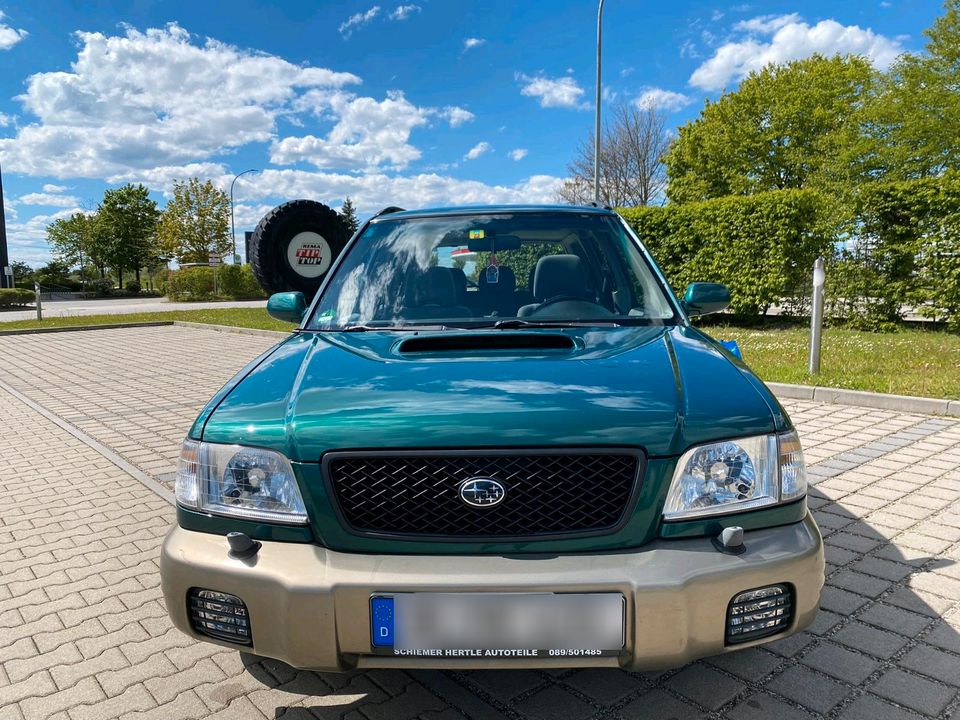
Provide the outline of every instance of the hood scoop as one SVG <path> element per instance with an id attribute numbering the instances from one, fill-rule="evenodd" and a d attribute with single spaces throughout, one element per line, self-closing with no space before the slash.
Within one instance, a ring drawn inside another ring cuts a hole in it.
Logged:
<path id="1" fill-rule="evenodd" d="M 410 337 L 402 341 L 397 347 L 397 352 L 402 355 L 421 353 L 434 353 L 518 351 L 569 351 L 575 349 L 576 345 L 573 339 L 565 335 L 557 333 L 488 331 L 477 333 L 451 333 Z"/>

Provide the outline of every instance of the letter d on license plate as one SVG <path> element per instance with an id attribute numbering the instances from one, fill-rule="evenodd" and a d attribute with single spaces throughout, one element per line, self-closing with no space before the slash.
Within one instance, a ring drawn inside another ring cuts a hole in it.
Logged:
<path id="1" fill-rule="evenodd" d="M 594 656 L 618 654 L 624 646 L 625 602 L 621 593 L 399 593 L 391 595 L 379 595 L 371 598 L 371 642 L 375 649 L 391 650 L 396 655 L 454 657 L 535 657 Z"/>

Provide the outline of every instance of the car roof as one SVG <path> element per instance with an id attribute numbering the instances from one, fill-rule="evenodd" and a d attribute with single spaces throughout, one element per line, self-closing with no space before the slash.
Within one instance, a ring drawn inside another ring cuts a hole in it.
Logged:
<path id="1" fill-rule="evenodd" d="M 580 205 L 518 204 L 516 205 L 470 205 L 395 211 L 377 216 L 375 220 L 464 215 L 483 214 L 518 213 L 547 213 L 582 214 L 587 213 L 605 215 L 614 215 L 610 208 Z"/>

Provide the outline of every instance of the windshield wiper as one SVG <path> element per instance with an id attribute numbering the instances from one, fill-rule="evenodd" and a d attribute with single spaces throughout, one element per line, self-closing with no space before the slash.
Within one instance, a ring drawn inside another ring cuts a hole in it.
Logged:
<path id="1" fill-rule="evenodd" d="M 448 326 L 440 324 L 434 325 L 374 325 L 360 323 L 337 328 L 321 329 L 321 331 L 334 332 L 365 332 L 388 331 L 401 331 L 414 332 L 423 330 L 427 331 L 446 330 L 453 329 Z"/>
<path id="2" fill-rule="evenodd" d="M 595 326 L 608 326 L 621 327 L 622 323 L 612 320 L 578 321 L 570 321 L 556 320 L 546 321 L 526 320 L 518 318 L 510 318 L 496 321 L 489 325 L 482 325 L 478 327 L 491 327 L 497 329 L 538 328 L 594 327 Z"/>

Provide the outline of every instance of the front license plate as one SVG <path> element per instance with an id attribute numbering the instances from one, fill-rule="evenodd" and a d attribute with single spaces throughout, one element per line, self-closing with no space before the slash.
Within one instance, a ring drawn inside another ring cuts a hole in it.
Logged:
<path id="1" fill-rule="evenodd" d="M 400 656 L 435 657 L 583 657 L 617 655 L 624 647 L 625 602 L 621 593 L 398 593 L 391 595 L 376 595 L 371 598 L 371 640 L 374 650 Z"/>

